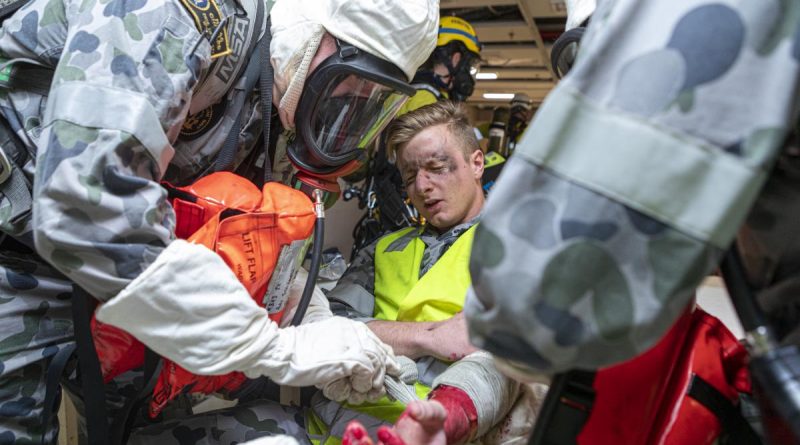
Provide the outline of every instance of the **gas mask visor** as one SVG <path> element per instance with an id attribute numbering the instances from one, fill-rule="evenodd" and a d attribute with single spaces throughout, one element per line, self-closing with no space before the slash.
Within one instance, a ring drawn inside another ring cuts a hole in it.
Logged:
<path id="1" fill-rule="evenodd" d="M 308 78 L 296 112 L 296 138 L 289 146 L 288 153 L 290 159 L 298 169 L 314 176 L 329 178 L 350 173 L 366 158 L 366 149 L 393 118 L 402 106 L 416 91 L 406 81 L 404 73 L 395 65 L 337 39 L 337 52 L 322 62 Z"/>
<path id="2" fill-rule="evenodd" d="M 464 52 L 463 58 L 459 63 L 450 73 L 453 77 L 452 86 L 449 92 L 450 98 L 459 102 L 464 102 L 474 93 L 475 82 L 476 76 L 479 70 L 481 60 L 471 52 Z"/>

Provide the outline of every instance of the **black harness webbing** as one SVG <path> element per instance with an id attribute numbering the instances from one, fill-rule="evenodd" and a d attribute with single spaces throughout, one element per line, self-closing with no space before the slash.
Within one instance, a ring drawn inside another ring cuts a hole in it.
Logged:
<path id="1" fill-rule="evenodd" d="M 91 314 L 93 313 L 93 298 L 79 286 L 73 284 L 72 305 L 75 339 L 77 345 L 78 367 L 83 395 L 88 439 L 89 445 L 102 445 L 109 444 L 109 427 L 107 417 L 105 391 L 100 365 L 92 337 L 90 325 Z"/>

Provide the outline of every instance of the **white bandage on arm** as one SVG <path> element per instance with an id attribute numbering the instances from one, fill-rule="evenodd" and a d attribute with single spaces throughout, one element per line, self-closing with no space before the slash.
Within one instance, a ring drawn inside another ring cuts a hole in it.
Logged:
<path id="1" fill-rule="evenodd" d="M 454 363 L 434 380 L 433 388 L 442 385 L 452 386 L 460 389 L 466 393 L 473 402 L 477 412 L 478 422 L 476 437 L 481 437 L 504 418 L 512 408 L 520 393 L 521 384 L 504 375 L 495 367 L 492 356 L 488 353 L 483 351 L 478 351 Z"/>

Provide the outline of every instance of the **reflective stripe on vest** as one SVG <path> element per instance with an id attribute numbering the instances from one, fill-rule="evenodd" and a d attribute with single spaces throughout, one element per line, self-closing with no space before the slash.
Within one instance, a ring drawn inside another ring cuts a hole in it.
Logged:
<path id="1" fill-rule="evenodd" d="M 471 282 L 468 267 L 471 247 L 477 225 L 474 225 L 459 237 L 441 258 L 420 279 L 419 272 L 425 245 L 419 237 L 422 228 L 406 228 L 385 236 L 377 244 L 375 254 L 375 318 L 383 320 L 408 321 L 439 321 L 450 318 L 462 310 L 467 289 Z M 308 431 L 313 437 L 313 444 L 341 445 L 341 434 L 349 420 L 358 419 L 372 432 L 380 426 L 394 424 L 405 408 L 404 404 L 384 397 L 377 402 L 355 406 L 331 401 L 315 403 L 307 418 Z M 424 400 L 430 391 L 429 387 L 417 381 L 415 388 L 418 397 Z M 443 371 L 447 367 L 426 363 L 428 372 L 438 368 Z M 431 382 L 436 377 L 425 371 L 425 380 Z"/>

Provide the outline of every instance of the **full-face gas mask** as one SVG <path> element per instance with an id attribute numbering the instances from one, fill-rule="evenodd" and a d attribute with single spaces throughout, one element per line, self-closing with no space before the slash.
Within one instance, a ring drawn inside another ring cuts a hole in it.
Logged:
<path id="1" fill-rule="evenodd" d="M 325 200 L 334 202 L 339 192 L 336 178 L 354 172 L 366 158 L 366 149 L 393 118 L 405 102 L 416 92 L 407 82 L 405 74 L 395 65 L 345 42 L 337 39 L 337 51 L 325 60 L 314 70 L 306 81 L 295 115 L 296 135 L 288 149 L 289 160 L 300 170 L 293 181 L 296 188 L 321 188 L 330 194 Z"/>
<path id="2" fill-rule="evenodd" d="M 480 55 L 481 45 L 472 26 L 464 20 L 453 16 L 441 17 L 436 49 L 433 54 L 434 63 L 441 63 L 447 68 L 450 78 L 446 83 L 440 76 L 434 76 L 435 85 L 442 90 L 447 91 L 450 99 L 463 102 L 473 94 L 475 83 L 475 78 L 480 62 Z M 455 67 L 452 62 L 452 55 L 458 52 L 461 56 Z"/>
<path id="3" fill-rule="evenodd" d="M 480 62 L 480 58 L 470 51 L 463 49 L 463 45 L 451 44 L 445 47 L 440 47 L 435 50 L 435 58 L 446 67 L 450 76 L 450 82 L 445 82 L 438 76 L 434 76 L 436 86 L 447 92 L 450 99 L 461 102 L 465 101 L 474 93 L 475 79 Z M 454 67 L 452 61 L 452 54 L 456 51 L 460 52 L 462 57 Z"/>

